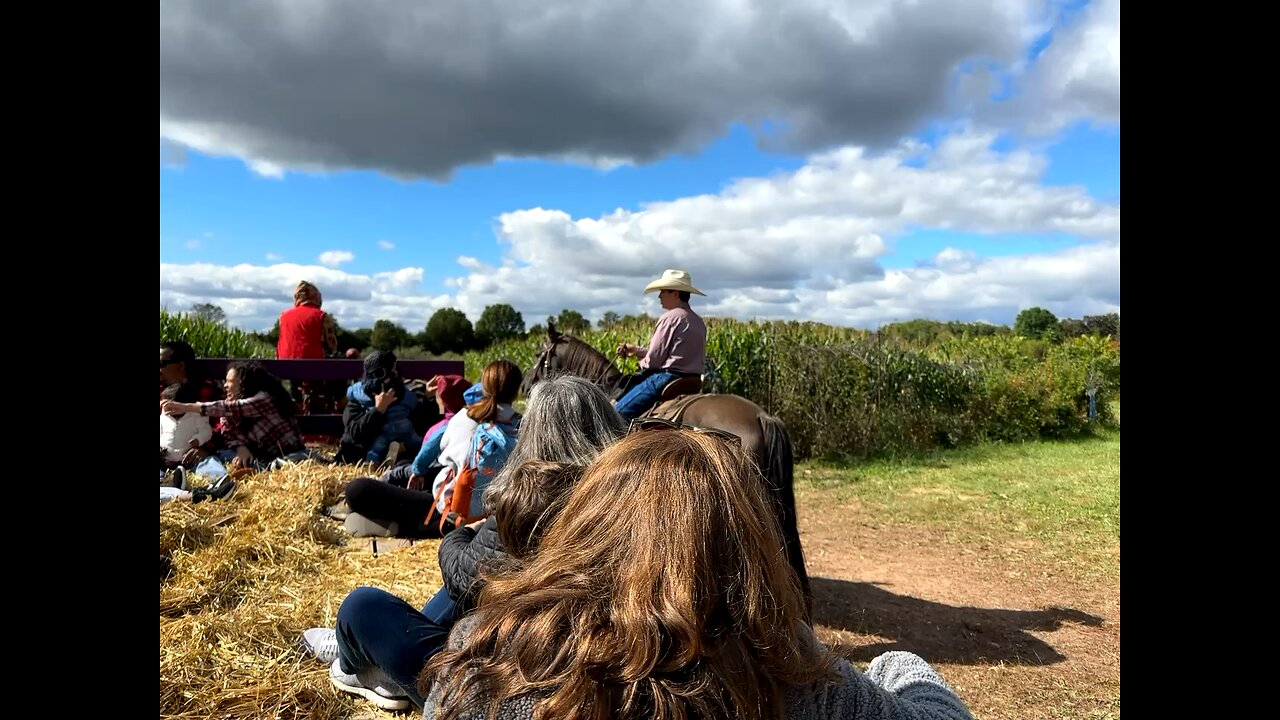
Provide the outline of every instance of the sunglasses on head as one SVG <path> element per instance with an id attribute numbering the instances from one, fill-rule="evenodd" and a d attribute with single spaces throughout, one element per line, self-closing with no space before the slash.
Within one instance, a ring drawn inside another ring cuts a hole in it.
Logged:
<path id="1" fill-rule="evenodd" d="M 703 427 L 685 424 L 659 418 L 647 417 L 634 419 L 629 426 L 628 434 L 639 432 L 655 430 L 688 430 L 695 433 L 711 435 L 737 447 L 741 447 L 741 437 L 720 429 Z"/>

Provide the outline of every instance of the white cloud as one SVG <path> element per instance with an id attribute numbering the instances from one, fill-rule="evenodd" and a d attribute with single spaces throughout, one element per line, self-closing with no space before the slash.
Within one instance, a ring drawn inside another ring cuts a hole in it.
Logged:
<path id="1" fill-rule="evenodd" d="M 278 261 L 283 260 L 283 256 L 278 254 L 269 252 L 265 256 L 266 261 Z"/>
<path id="2" fill-rule="evenodd" d="M 735 181 L 721 193 L 652 204 L 638 211 L 619 210 L 598 218 L 574 218 L 562 211 L 536 208 L 502 214 L 497 230 L 508 251 L 501 265 L 491 268 L 469 257 L 458 261 L 470 272 L 452 280 L 460 307 L 473 315 L 492 302 L 509 302 L 534 319 L 574 306 L 595 318 L 605 311 L 633 312 L 640 308 L 639 289 L 665 267 L 685 267 L 710 297 L 696 301 L 711 314 L 769 318 L 812 318 L 840 324 L 872 325 L 911 317 L 980 318 L 1009 323 L 1020 307 L 1038 303 L 1070 314 L 1077 309 L 1092 311 L 1119 304 L 1120 207 L 1095 200 L 1079 187 L 1042 185 L 1045 157 L 1026 151 L 999 153 L 991 149 L 995 134 L 971 130 L 947 137 L 933 150 L 911 142 L 896 151 L 876 154 L 854 147 L 817 155 L 796 173 Z M 970 249 L 952 247 L 937 254 L 931 267 L 886 271 L 882 263 L 892 244 L 908 244 L 913 229 L 943 229 L 997 236 L 1007 233 L 1049 235 L 1063 238 L 1050 254 L 983 260 Z M 1071 279 L 1066 287 L 1050 281 L 1059 276 Z"/>
<path id="3" fill-rule="evenodd" d="M 695 300 L 695 307 L 710 315 L 750 318 L 809 319 L 865 327 L 920 317 L 1011 323 L 1020 309 L 1039 304 L 1064 317 L 1118 311 L 1120 298 L 1120 206 L 1091 198 L 1082 187 L 1043 185 L 1046 157 L 1027 151 L 996 152 L 994 133 L 971 130 L 944 138 L 934 149 L 912 142 L 882 154 L 851 147 L 814 156 L 794 173 L 735 181 L 719 194 L 687 197 L 593 218 L 576 218 L 561 210 L 533 208 L 501 214 L 497 226 L 505 257 L 493 266 L 467 255 L 456 259 L 462 272 L 444 281 L 451 294 L 421 295 L 424 270 L 413 266 L 363 276 L 323 267 L 282 264 L 268 266 L 161 265 L 161 301 L 177 308 L 204 301 L 222 305 L 231 320 L 252 327 L 269 326 L 299 278 L 314 281 L 324 293 L 325 305 L 347 327 L 368 326 L 382 316 L 419 330 L 437 307 L 458 306 L 475 322 L 485 305 L 512 303 L 531 325 L 568 306 L 594 319 L 606 312 L 659 312 L 653 296 L 641 296 L 643 285 L 667 267 L 687 268 L 708 297 Z M 885 268 L 884 261 L 895 249 L 910 252 L 913 230 L 945 229 L 968 234 L 1056 237 L 1045 252 L 985 257 L 959 243 L 933 253 L 931 260 L 915 268 Z"/>
<path id="4" fill-rule="evenodd" d="M 414 331 L 420 330 L 435 309 L 451 305 L 448 295 L 426 296 L 414 292 L 422 280 L 423 268 L 408 268 L 372 275 L 360 275 L 326 267 L 283 263 L 266 266 L 244 264 L 232 266 L 208 264 L 162 264 L 160 268 L 160 303 L 162 308 L 179 309 L 207 301 L 222 307 L 232 325 L 255 330 L 269 329 L 281 311 L 292 306 L 292 293 L 299 280 L 313 281 L 322 292 L 324 309 L 332 313 L 344 327 L 371 327 L 375 320 L 384 318 L 399 322 Z"/>
<path id="5" fill-rule="evenodd" d="M 1093 0 L 1079 16 L 1057 31 L 1050 44 L 1035 62 L 1026 80 L 1026 92 L 1016 103 L 1031 120 L 1032 130 L 1044 133 L 1052 132 L 1078 119 L 1120 125 L 1120 0 Z"/>
<path id="6" fill-rule="evenodd" d="M 352 252 L 341 250 L 329 250 L 321 253 L 317 259 L 320 264 L 328 267 L 335 268 L 344 263 L 353 261 L 355 256 Z"/>
<path id="7" fill-rule="evenodd" d="M 422 268 L 410 267 L 388 272 L 381 272 L 374 275 L 380 289 L 386 292 L 411 290 L 422 283 L 424 272 Z"/>
<path id="8" fill-rule="evenodd" d="M 190 250 L 196 250 L 200 248 L 202 244 L 200 239 L 191 239 L 184 243 L 185 247 Z"/>
<path id="9" fill-rule="evenodd" d="M 972 269 L 977 261 L 977 257 L 975 251 L 946 247 L 934 257 L 934 266 L 956 272 L 960 272 Z"/>
<path id="10" fill-rule="evenodd" d="M 799 0 L 772 2 L 655 0 L 643 3 L 586 3 L 568 0 L 470 2 L 466 0 L 356 2 L 312 0 L 299 12 L 295 0 L 263 0 L 232 5 L 200 0 L 169 0 L 160 7 L 160 137 L 207 153 L 241 157 L 259 174 L 278 178 L 287 169 L 373 168 L 402 177 L 447 177 L 455 168 L 505 157 L 540 157 L 609 167 L 696 149 L 737 123 L 760 130 L 763 143 L 804 152 L 854 142 L 881 148 L 952 109 L 954 82 L 963 65 L 1013 67 L 1045 28 L 1049 17 L 1043 0 Z"/>
<path id="11" fill-rule="evenodd" d="M 883 280 L 872 283 L 846 285 L 826 293 L 802 293 L 796 311 L 821 322 L 869 327 L 917 318 L 976 320 L 1011 325 L 1019 309 L 1037 305 L 1047 308 L 1064 318 L 1120 311 L 1120 244 L 1100 241 L 1045 254 L 992 258 L 934 267 L 889 271 Z"/>
<path id="12" fill-rule="evenodd" d="M 396 246 L 392 243 L 386 240 L 379 240 L 377 244 L 380 249 L 389 251 L 394 250 Z"/>

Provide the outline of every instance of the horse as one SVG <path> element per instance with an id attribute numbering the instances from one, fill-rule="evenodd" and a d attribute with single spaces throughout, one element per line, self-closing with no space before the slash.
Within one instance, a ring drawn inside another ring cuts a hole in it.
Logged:
<path id="1" fill-rule="evenodd" d="M 743 449 L 756 464 L 774 501 L 789 563 L 796 572 L 808 605 L 812 602 L 809 581 L 798 531 L 793 485 L 793 447 L 784 423 L 744 397 L 730 394 L 700 394 L 682 398 L 686 402 L 680 422 L 694 426 L 718 429 L 740 437 Z M 614 365 L 612 361 L 579 338 L 559 332 L 548 322 L 547 338 L 541 345 L 531 368 L 524 375 L 523 390 L 526 394 L 541 379 L 564 373 L 580 376 L 592 381 L 610 395 L 618 389 L 625 376 Z"/>

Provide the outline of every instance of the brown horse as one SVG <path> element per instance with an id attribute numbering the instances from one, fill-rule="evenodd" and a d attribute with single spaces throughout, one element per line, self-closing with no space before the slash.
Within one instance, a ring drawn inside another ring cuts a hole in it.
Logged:
<path id="1" fill-rule="evenodd" d="M 806 598 L 810 600 L 810 588 L 798 531 L 793 486 L 793 457 L 792 444 L 783 422 L 746 398 L 727 394 L 701 394 L 694 397 L 683 413 L 682 420 L 685 424 L 722 430 L 741 438 L 742 447 L 755 462 L 765 479 L 769 492 L 774 499 L 789 561 L 797 574 Z M 540 348 L 533 365 L 524 376 L 524 392 L 542 379 L 566 372 L 588 378 L 610 395 L 625 377 L 607 357 L 576 337 L 560 333 L 549 322 L 546 339 Z"/>

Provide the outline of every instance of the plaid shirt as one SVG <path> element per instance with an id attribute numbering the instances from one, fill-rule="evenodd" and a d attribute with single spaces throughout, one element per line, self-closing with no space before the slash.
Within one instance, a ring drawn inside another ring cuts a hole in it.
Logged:
<path id="1" fill-rule="evenodd" d="M 267 460 L 304 449 L 297 423 L 294 418 L 284 418 L 276 408 L 272 399 L 266 392 L 261 392 L 251 398 L 235 400 L 225 400 L 204 404 L 205 413 L 210 417 L 221 418 L 217 427 L 230 449 L 247 446 L 256 458 Z"/>

